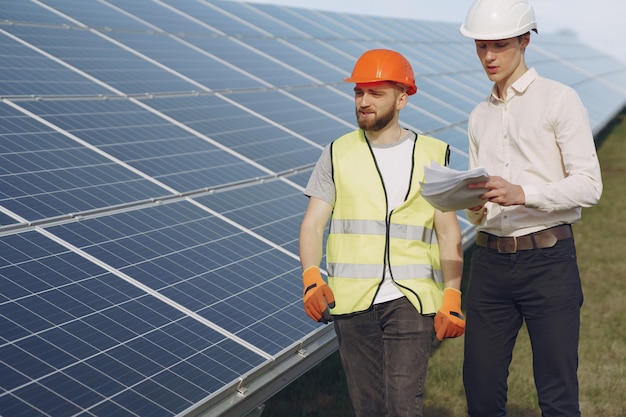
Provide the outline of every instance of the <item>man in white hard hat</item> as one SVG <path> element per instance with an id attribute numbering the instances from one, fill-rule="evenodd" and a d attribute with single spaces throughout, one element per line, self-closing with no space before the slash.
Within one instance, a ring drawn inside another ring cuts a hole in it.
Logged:
<path id="1" fill-rule="evenodd" d="M 466 329 L 463 373 L 469 417 L 506 417 L 507 377 L 517 334 L 525 320 L 532 346 L 534 378 L 543 417 L 580 417 L 577 372 L 580 313 L 583 297 L 571 224 L 581 219 L 581 208 L 596 205 L 602 193 L 601 173 L 586 109 L 573 89 L 558 82 L 541 77 L 534 68 L 528 68 L 525 62 L 525 51 L 537 26 L 532 7 L 524 0 L 475 0 L 460 30 L 463 35 L 474 40 L 477 54 L 489 79 L 494 83 L 491 94 L 472 111 L 468 124 L 470 169 L 483 165 L 490 174 L 489 180 L 472 186 L 486 189 L 481 198 L 488 200 L 484 205 L 466 210 L 468 219 L 477 226 L 476 246 L 471 260 L 466 298 Z"/>

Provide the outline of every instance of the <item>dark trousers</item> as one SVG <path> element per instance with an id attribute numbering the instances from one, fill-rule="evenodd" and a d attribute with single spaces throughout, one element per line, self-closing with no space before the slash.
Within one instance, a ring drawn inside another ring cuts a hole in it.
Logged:
<path id="1" fill-rule="evenodd" d="M 483 247 L 476 247 L 470 264 L 469 283 L 465 301 L 466 313 L 466 327 L 463 374 L 469 417 L 506 417 L 507 379 L 515 341 L 524 320 L 529 333 L 532 349 L 534 378 L 543 417 L 580 417 L 577 376 L 580 311 L 583 298 L 573 239 L 563 239 L 551 248 L 526 250 L 511 254 L 500 253 L 496 250 Z"/>
<path id="2" fill-rule="evenodd" d="M 404 297 L 399 299 L 375 305 L 366 312 L 344 318 L 335 318 L 334 325 L 338 337 L 340 356 L 347 379 L 349 394 L 357 417 L 422 417 L 424 385 L 433 334 L 433 317 L 420 316 L 415 307 Z"/>

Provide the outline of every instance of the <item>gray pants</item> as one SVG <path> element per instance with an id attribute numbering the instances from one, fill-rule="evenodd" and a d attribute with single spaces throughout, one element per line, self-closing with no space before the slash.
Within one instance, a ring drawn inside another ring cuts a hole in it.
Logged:
<path id="1" fill-rule="evenodd" d="M 406 297 L 375 305 L 366 312 L 345 318 L 335 318 L 334 324 L 339 343 L 341 360 L 347 377 L 349 394 L 357 417 L 422 417 L 424 386 L 433 333 L 433 317 L 421 316 Z"/>

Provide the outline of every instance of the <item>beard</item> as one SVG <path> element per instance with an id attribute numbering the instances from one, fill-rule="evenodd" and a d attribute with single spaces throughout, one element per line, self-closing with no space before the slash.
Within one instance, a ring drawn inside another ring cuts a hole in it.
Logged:
<path id="1" fill-rule="evenodd" d="M 376 117 L 372 120 L 364 120 L 359 117 L 359 110 L 357 109 L 355 110 L 358 125 L 362 130 L 367 131 L 379 131 L 386 127 L 393 119 L 395 117 L 395 113 L 394 108 L 390 108 L 387 112 L 380 115 Z"/>

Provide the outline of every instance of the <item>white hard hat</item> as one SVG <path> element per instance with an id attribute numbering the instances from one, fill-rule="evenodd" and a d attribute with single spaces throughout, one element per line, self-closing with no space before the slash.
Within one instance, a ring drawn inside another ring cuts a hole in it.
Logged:
<path id="1" fill-rule="evenodd" d="M 537 33 L 537 25 L 532 7 L 526 0 L 475 0 L 468 12 L 465 21 L 460 27 L 460 31 L 463 36 L 477 40 L 496 40 L 512 38 L 526 33 L 533 29 Z"/>

